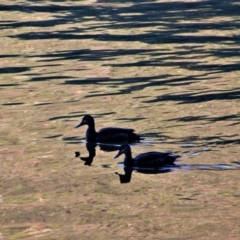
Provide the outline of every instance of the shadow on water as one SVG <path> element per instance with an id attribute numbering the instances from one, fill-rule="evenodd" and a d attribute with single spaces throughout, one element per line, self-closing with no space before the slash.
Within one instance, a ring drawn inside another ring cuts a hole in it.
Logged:
<path id="1" fill-rule="evenodd" d="M 5 103 L 1 105 L 8 106 L 21 105 L 25 103 L 23 102 L 14 102 L 10 103 Z"/>
<path id="2" fill-rule="evenodd" d="M 21 84 L 15 83 L 11 84 L 0 84 L 0 88 L 11 87 L 18 86 Z"/>
<path id="3" fill-rule="evenodd" d="M 226 58 L 233 58 L 238 57 L 240 36 L 236 34 L 223 36 L 213 34 L 214 30 L 232 30 L 240 28 L 240 22 L 234 19 L 239 16 L 240 7 L 237 0 L 183 2 L 157 2 L 136 0 L 130 1 L 120 1 L 114 0 L 105 2 L 98 0 L 98 4 L 69 6 L 62 2 L 60 6 L 55 1 L 40 6 L 37 2 L 29 4 L 18 4 L 0 5 L 0 11 L 5 12 L 41 13 L 54 14 L 53 19 L 30 21 L 3 21 L 0 25 L 1 30 L 28 27 L 41 27 L 41 32 L 33 31 L 21 33 L 12 33 L 8 37 L 26 40 L 56 39 L 61 40 L 95 40 L 103 42 L 131 42 L 136 49 L 81 49 L 63 50 L 41 54 L 23 55 L 27 58 L 37 58 L 36 62 L 55 62 L 72 60 L 91 62 L 102 61 L 102 66 L 117 67 L 121 68 L 150 66 L 155 67 L 173 67 L 193 71 L 198 71 L 198 74 L 183 76 L 174 75 L 170 73 L 122 78 L 101 77 L 80 79 L 73 76 L 42 76 L 42 73 L 28 74 L 31 78 L 27 81 L 38 82 L 56 80 L 65 80 L 64 84 L 73 85 L 96 85 L 113 87 L 120 84 L 122 88 L 114 92 L 92 93 L 87 94 L 84 98 L 113 95 L 124 95 L 150 87 L 163 86 L 178 86 L 189 85 L 195 82 L 204 81 L 214 81 L 215 77 L 211 74 L 234 72 L 239 69 L 240 61 L 229 63 L 216 64 L 203 59 L 213 56 L 217 59 Z M 225 91 L 213 90 L 189 91 L 188 93 L 168 94 L 160 94 L 149 100 L 141 99 L 142 103 L 153 104 L 153 103 L 171 101 L 177 104 L 191 104 L 216 100 L 238 100 L 240 96 L 240 89 L 236 87 Z M 173 52 L 168 49 L 144 49 L 137 46 L 137 42 L 146 43 L 150 45 L 175 44 Z M 0 69 L 0 73 L 18 73 L 30 71 L 31 67 L 7 67 Z M 210 119 L 208 116 L 199 116 L 199 118 L 210 122 L 220 121 L 224 119 L 239 121 L 239 115 L 229 115 Z M 110 62 L 123 56 L 127 57 L 138 56 L 144 59 L 120 63 Z M 121 33 L 115 34 L 109 30 L 121 30 L 138 29 L 148 27 L 146 31 L 137 31 L 130 34 Z M 55 31 L 49 31 L 49 27 L 55 27 L 65 24 L 77 24 L 77 27 L 66 28 Z M 206 22 L 200 20 L 210 17 L 222 17 L 222 20 Z M 220 44 L 222 49 L 205 48 L 205 44 Z M 172 119 L 176 121 L 195 121 L 196 119 L 190 117 L 186 119 Z M 0 55 L 2 59 L 11 55 Z M 16 54 L 10 57 L 24 57 Z M 114 4 L 123 3 L 116 8 Z M 232 20 L 224 20 L 230 16 Z M 211 33 L 203 33 L 211 29 Z M 94 24 L 88 23 L 95 20 Z M 74 69 L 80 71 L 84 69 Z M 129 5 L 126 8 L 125 3 Z M 198 34 L 201 30 L 202 34 Z"/>
<path id="4" fill-rule="evenodd" d="M 0 68 L 0 74 L 10 74 L 23 72 L 28 71 L 32 68 L 29 67 L 3 67 L 5 68 Z"/>
<path id="5" fill-rule="evenodd" d="M 194 135 L 185 137 L 173 138 L 170 139 L 169 137 L 164 135 L 164 139 L 169 141 L 169 143 L 178 144 L 183 148 L 187 148 L 196 147 L 202 148 L 202 151 L 208 151 L 212 150 L 212 147 L 220 147 L 230 145 L 239 145 L 240 143 L 239 134 L 224 134 L 220 133 L 213 136 L 204 136 Z M 240 124 L 238 123 L 236 121 L 235 125 Z M 228 126 L 234 125 L 234 124 L 232 124 Z"/>
<path id="6" fill-rule="evenodd" d="M 81 118 L 85 115 L 87 114 L 83 111 L 78 111 L 80 112 L 72 112 L 67 115 L 61 116 L 52 117 L 48 119 L 49 121 L 63 119 L 65 121 L 69 121 L 70 118 Z M 100 118 L 101 116 L 112 115 L 116 113 L 114 112 L 108 111 L 110 112 L 107 112 L 99 114 L 94 114 L 94 119 Z M 64 140 L 72 140 L 67 138 Z M 76 139 L 77 141 L 79 140 L 77 139 Z M 136 119 L 135 121 L 137 121 Z"/>
<path id="7" fill-rule="evenodd" d="M 200 19 L 212 17 L 238 17 L 240 9 L 237 1 L 222 1 L 166 2 L 136 1 L 98 1 L 99 4 L 69 6 L 62 4 L 51 3 L 41 6 L 36 4 L 26 5 L 19 4 L 0 5 L 0 11 L 21 12 L 54 13 L 54 19 L 32 21 L 16 21 L 4 22 L 0 23 L 0 29 L 12 29 L 24 27 L 41 27 L 42 32 L 27 32 L 9 35 L 9 37 L 24 40 L 55 39 L 64 40 L 72 39 L 81 40 L 95 40 L 105 42 L 130 42 L 135 45 L 139 42 L 150 44 L 183 44 L 176 47 L 174 53 L 164 49 L 160 50 L 135 48 L 136 49 L 111 49 L 95 50 L 89 49 L 58 51 L 50 53 L 25 56 L 31 58 L 37 57 L 39 62 L 47 62 L 68 60 L 89 61 L 103 61 L 103 66 L 117 67 L 144 66 L 176 67 L 196 71 L 207 71 L 207 73 L 183 77 L 175 76 L 171 74 L 142 77 L 113 79 L 109 78 L 91 78 L 79 79 L 69 76 L 32 77 L 30 81 L 51 81 L 51 79 L 66 79 L 65 84 L 85 84 L 108 85 L 117 84 L 122 86 L 127 85 L 125 89 L 121 90 L 117 93 L 107 93 L 88 95 L 87 97 L 122 94 L 127 94 L 151 86 L 161 85 L 176 86 L 186 85 L 203 80 L 214 81 L 210 74 L 223 72 L 227 73 L 239 70 L 240 62 L 217 64 L 203 61 L 204 57 L 213 56 L 217 58 L 238 56 L 240 39 L 239 35 L 223 36 L 213 34 L 214 30 L 228 30 L 239 29 L 240 25 L 239 21 L 227 20 L 204 22 Z M 229 99 L 239 99 L 240 92 L 237 88 L 222 93 L 205 91 L 197 94 L 192 93 L 172 95 L 160 95 L 147 103 L 163 101 L 175 101 L 179 103 L 192 103 L 205 101 Z M 138 55 L 143 57 L 148 56 L 147 60 L 140 60 L 129 63 L 112 63 L 108 61 L 124 56 Z M 106 33 L 106 31 L 118 29 L 124 30 L 149 27 L 147 31 L 125 34 Z M 78 26 L 56 31 L 43 30 L 46 28 L 75 23 Z M 28 68 L 16 68 L 2 69 L 0 72 L 28 71 Z M 204 48 L 204 44 L 221 44 L 221 50 Z M 201 35 L 195 34 L 207 30 L 212 30 L 210 34 Z M 136 87 L 131 85 L 136 82 L 140 84 Z M 89 25 L 89 19 L 96 22 Z M 114 4 L 123 3 L 116 8 Z M 128 3 L 128 8 L 123 4 Z M 231 49 L 227 48 L 231 45 Z"/>

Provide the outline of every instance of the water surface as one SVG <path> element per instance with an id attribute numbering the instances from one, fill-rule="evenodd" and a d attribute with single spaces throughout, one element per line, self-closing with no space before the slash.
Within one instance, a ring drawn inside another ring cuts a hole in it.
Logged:
<path id="1" fill-rule="evenodd" d="M 128 1 L 26 1 L 1 2 L 0 43 L 1 47 L 0 88 L 1 97 L 0 172 L 0 238 L 7 239 L 116 239 L 239 239 L 239 205 L 240 201 L 239 174 L 239 98 L 240 94 L 239 73 L 239 18 L 240 6 L 238 1 Z M 79 152 L 81 157 L 89 157 L 84 140 L 86 127 L 74 128 L 84 114 L 92 114 L 95 118 L 97 129 L 109 126 L 130 127 L 146 137 L 142 143 L 132 145 L 133 156 L 146 151 L 171 151 L 182 156 L 178 162 L 180 168 L 153 174 L 146 174 L 132 171 L 130 181 L 121 185 L 120 175 L 124 175 L 124 170 L 119 163 L 122 159 L 113 160 L 116 151 L 104 151 L 96 145 L 94 158 L 90 165 L 75 157 L 75 152 Z"/>

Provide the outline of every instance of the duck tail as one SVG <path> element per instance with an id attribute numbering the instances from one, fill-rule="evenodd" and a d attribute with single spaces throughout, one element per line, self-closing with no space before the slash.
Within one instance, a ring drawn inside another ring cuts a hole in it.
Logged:
<path id="1" fill-rule="evenodd" d="M 139 142 L 142 140 L 146 139 L 145 138 L 139 135 L 136 135 L 136 141 Z"/>
<path id="2" fill-rule="evenodd" d="M 145 139 L 141 136 L 134 133 L 131 133 L 129 136 L 128 141 L 131 142 L 141 142 L 139 141 Z"/>
<path id="3" fill-rule="evenodd" d="M 169 155 L 174 158 L 175 161 L 177 158 L 181 158 L 181 156 L 179 155 Z"/>

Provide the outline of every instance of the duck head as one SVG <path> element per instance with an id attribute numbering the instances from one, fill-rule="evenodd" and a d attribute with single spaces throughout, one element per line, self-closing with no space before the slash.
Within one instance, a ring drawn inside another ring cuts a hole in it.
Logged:
<path id="1" fill-rule="evenodd" d="M 114 159 L 119 157 L 120 155 L 125 154 L 131 153 L 131 149 L 129 145 L 125 144 L 123 145 L 121 145 L 121 146 L 118 153 L 115 155 Z"/>
<path id="2" fill-rule="evenodd" d="M 77 128 L 84 125 L 94 125 L 94 120 L 92 116 L 90 115 L 85 115 L 82 119 L 82 121 L 74 128 Z"/>

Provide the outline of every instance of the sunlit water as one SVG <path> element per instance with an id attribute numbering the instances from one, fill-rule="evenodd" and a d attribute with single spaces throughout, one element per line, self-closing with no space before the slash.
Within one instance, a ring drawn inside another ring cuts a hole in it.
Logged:
<path id="1" fill-rule="evenodd" d="M 2 1 L 0 38 L 1 50 L 0 85 L 1 103 L 0 122 L 1 126 L 0 143 L 0 239 L 209 239 L 239 239 L 240 169 L 239 144 L 239 113 L 240 105 L 239 76 L 239 3 L 235 1 L 209 1 L 81 1 L 72 2 L 33 1 L 15 2 Z M 143 152 L 154 151 L 172 152 L 181 155 L 176 167 L 166 167 L 154 172 L 143 169 L 125 170 L 122 164 L 123 158 L 113 159 L 121 144 L 92 144 L 87 150 L 85 138 L 86 127 L 74 128 L 86 113 L 94 116 L 97 130 L 110 126 L 133 128 L 146 138 L 139 143 L 131 144 L 133 157 Z"/>

